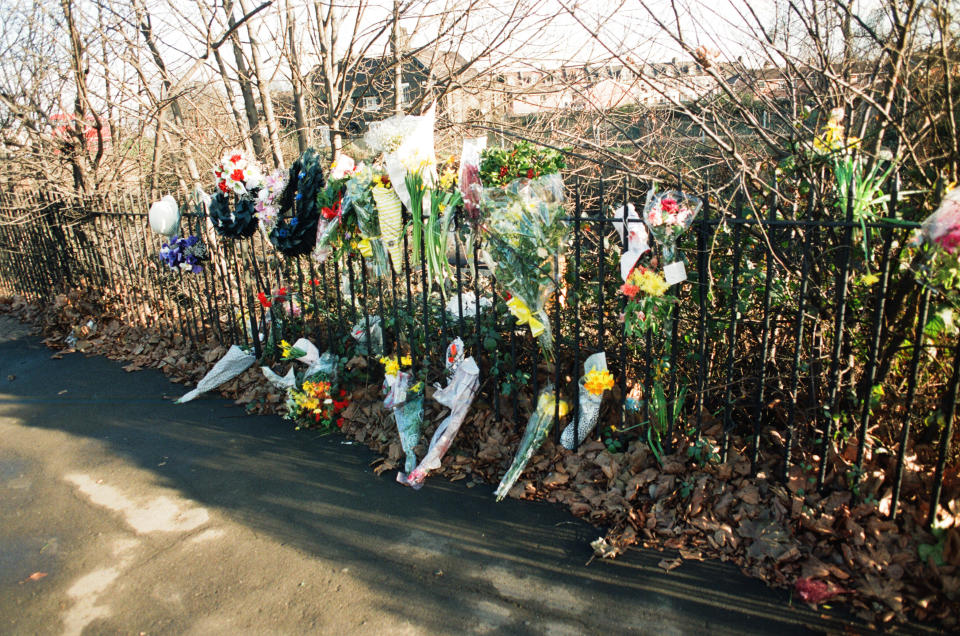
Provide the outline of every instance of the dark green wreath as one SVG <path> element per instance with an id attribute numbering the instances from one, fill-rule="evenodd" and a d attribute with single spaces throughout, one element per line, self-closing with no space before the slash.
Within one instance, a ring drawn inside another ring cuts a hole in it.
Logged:
<path id="1" fill-rule="evenodd" d="M 249 197 L 237 197 L 218 192 L 212 197 L 209 207 L 209 216 L 218 234 L 227 238 L 247 238 L 253 235 L 258 225 L 258 219 L 255 208 L 256 191 L 252 191 Z M 236 199 L 236 205 L 231 205 L 231 198 Z"/>
<path id="2" fill-rule="evenodd" d="M 324 187 L 325 183 L 319 155 L 309 147 L 291 167 L 288 183 L 275 202 L 278 210 L 277 223 L 268 238 L 278 251 L 287 256 L 297 256 L 309 254 L 315 245 L 320 212 L 317 205 L 317 193 Z"/>

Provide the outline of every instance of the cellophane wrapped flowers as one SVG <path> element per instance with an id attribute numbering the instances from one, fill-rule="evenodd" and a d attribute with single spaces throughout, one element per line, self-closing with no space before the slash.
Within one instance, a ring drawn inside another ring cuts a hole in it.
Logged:
<path id="1" fill-rule="evenodd" d="M 561 444 L 566 448 L 571 450 L 583 442 L 596 426 L 604 393 L 613 388 L 614 378 L 607 368 L 605 353 L 601 352 L 591 355 L 584 363 L 584 375 L 580 377 L 579 388 L 579 408 L 578 421 L 570 422 L 561 434 Z M 576 435 L 573 433 L 576 424 Z"/>
<path id="2" fill-rule="evenodd" d="M 276 199 L 282 191 L 286 183 L 285 175 L 278 170 L 265 177 L 263 186 L 258 192 L 254 207 L 261 231 L 267 236 L 276 228 L 279 211 L 276 203 Z"/>
<path id="3" fill-rule="evenodd" d="M 349 174 L 342 203 L 344 209 L 354 213 L 359 234 L 357 249 L 364 258 L 375 276 L 382 277 L 390 273 L 387 253 L 381 233 L 379 216 L 373 195 L 373 188 L 381 175 L 372 168 L 362 164 Z"/>
<path id="4" fill-rule="evenodd" d="M 540 347 L 546 358 L 551 359 L 553 354 L 553 339 L 545 306 L 558 286 L 559 270 L 559 258 L 569 236 L 569 226 L 565 218 L 563 181 L 560 175 L 555 173 L 531 179 L 524 178 L 513 180 L 504 187 L 484 188 L 481 199 L 482 219 L 479 227 L 486 240 L 481 255 L 501 286 L 508 293 L 507 306 L 520 325 L 528 325 L 533 336 L 539 338 Z"/>
<path id="5" fill-rule="evenodd" d="M 678 191 L 669 190 L 660 194 L 650 193 L 643 214 L 643 219 L 650 231 L 663 248 L 664 264 L 668 266 L 676 260 L 676 246 L 679 238 L 687 228 L 691 225 L 702 205 L 702 200 Z"/>
<path id="6" fill-rule="evenodd" d="M 451 377 L 447 385 L 441 389 L 438 384 L 433 397 L 440 404 L 450 409 L 450 413 L 440 424 L 431 439 L 428 450 L 418 466 L 412 471 L 399 473 L 396 481 L 419 490 L 430 471 L 440 468 L 442 459 L 452 444 L 479 388 L 479 369 L 472 357 L 464 358 L 464 346 L 461 338 L 456 338 L 447 348 L 446 368 Z"/>
<path id="7" fill-rule="evenodd" d="M 299 388 L 288 389 L 287 394 L 285 418 L 296 422 L 296 430 L 306 429 L 317 430 L 323 432 L 330 432 L 344 424 L 341 414 L 349 404 L 346 391 L 337 388 L 326 373 L 316 373 L 305 379 Z"/>
<path id="8" fill-rule="evenodd" d="M 404 356 L 398 360 L 396 356 L 381 358 L 385 374 L 383 386 L 386 396 L 383 404 L 385 408 L 393 412 L 402 448 L 406 457 L 403 472 L 409 474 L 417 465 L 415 448 L 419 441 L 423 414 L 423 403 L 424 395 L 422 382 L 413 383 L 411 374 L 399 369 L 401 365 L 407 366 L 411 363 L 409 356 Z"/>
<path id="9" fill-rule="evenodd" d="M 569 412 L 569 404 L 562 400 L 557 405 L 557 398 L 552 385 L 546 387 L 540 392 L 536 407 L 531 415 L 522 439 L 512 462 L 495 492 L 497 502 L 501 501 L 509 492 L 522 473 L 530 459 L 543 443 L 552 427 L 558 411 L 560 420 Z"/>
<path id="10" fill-rule="evenodd" d="M 629 274 L 626 281 L 621 287 L 621 291 L 627 298 L 627 304 L 624 310 L 625 331 L 628 336 L 642 335 L 648 331 L 655 333 L 666 321 L 670 308 L 675 301 L 675 297 L 666 295 L 669 286 L 661 274 L 650 268 L 638 264 Z"/>
<path id="11" fill-rule="evenodd" d="M 914 269 L 923 284 L 942 294 L 953 306 L 960 306 L 960 187 L 949 190 L 937 209 L 923 221 L 914 241 L 920 248 L 920 252 L 914 262 Z"/>
<path id="12" fill-rule="evenodd" d="M 168 242 L 163 243 L 159 255 L 164 264 L 172 270 L 198 273 L 202 272 L 202 263 L 208 259 L 207 249 L 196 234 L 184 237 L 174 237 Z"/>

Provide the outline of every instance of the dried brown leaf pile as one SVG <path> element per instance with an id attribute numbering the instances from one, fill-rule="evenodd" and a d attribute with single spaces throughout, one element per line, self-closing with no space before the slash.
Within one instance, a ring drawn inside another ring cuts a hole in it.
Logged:
<path id="1" fill-rule="evenodd" d="M 926 515 L 921 498 L 909 499 L 896 523 L 887 519 L 879 485 L 865 478 L 863 488 L 878 494 L 879 504 L 857 503 L 848 490 L 825 494 L 803 493 L 811 476 L 796 466 L 786 486 L 773 477 L 773 464 L 759 466 L 758 475 L 751 475 L 750 462 L 734 449 L 746 446 L 734 437 L 727 463 L 701 465 L 680 454 L 665 457 L 661 466 L 644 443 L 632 441 L 624 452 L 613 454 L 597 441 L 586 443 L 575 454 L 547 439 L 509 495 L 514 497 L 564 503 L 574 515 L 606 528 L 606 536 L 592 543 L 598 556 L 613 558 L 632 545 L 676 550 L 680 556 L 659 563 L 668 572 L 686 560 L 713 558 L 736 563 L 742 571 L 777 587 L 792 587 L 795 597 L 813 605 L 844 600 L 864 619 L 876 627 L 912 619 L 956 630 L 960 613 L 960 528 L 955 524 L 936 538 L 922 526 Z M 38 326 L 52 348 L 98 354 L 126 362 L 126 371 L 156 367 L 178 382 L 196 382 L 225 351 L 215 344 L 202 354 L 191 349 L 181 336 L 163 337 L 149 331 L 125 326 L 78 293 L 63 294 L 42 307 L 19 298 L 0 298 L 0 308 Z M 490 406 L 477 399 L 439 473 L 449 479 L 496 485 L 511 461 L 525 423 L 497 419 Z M 342 432 L 383 456 L 374 469 L 379 472 L 399 469 L 404 458 L 392 416 L 383 409 L 379 384 L 354 389 Z M 218 390 L 252 412 L 277 412 L 283 400 L 254 367 Z M 423 438 L 416 454 L 422 457 L 434 429 L 446 411 L 428 398 L 425 403 Z M 960 480 L 953 469 L 944 482 L 944 500 L 955 518 L 960 519 Z M 842 451 L 832 457 L 831 471 L 843 471 L 846 459 Z M 919 557 L 922 545 L 937 547 L 925 563 Z M 716 425 L 703 436 L 715 445 L 721 429 Z M 65 339 L 72 334 L 76 340 L 72 349 L 64 349 Z"/>

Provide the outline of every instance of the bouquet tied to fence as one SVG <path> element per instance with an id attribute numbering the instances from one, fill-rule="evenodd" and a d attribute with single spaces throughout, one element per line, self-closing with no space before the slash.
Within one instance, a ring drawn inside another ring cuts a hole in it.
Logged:
<path id="1" fill-rule="evenodd" d="M 345 185 L 345 190 L 342 201 L 342 206 L 345 213 L 353 213 L 358 232 L 357 241 L 357 250 L 364 259 L 371 272 L 377 277 L 383 277 L 389 274 L 388 256 L 381 233 L 379 218 L 373 195 L 373 189 L 375 182 L 380 175 L 371 167 L 361 164 L 351 171 Z"/>
<path id="2" fill-rule="evenodd" d="M 218 191 L 212 198 L 209 208 L 210 218 L 218 234 L 226 238 L 248 238 L 255 232 L 258 222 L 256 210 L 256 202 L 259 190 L 264 186 L 264 175 L 256 161 L 247 157 L 242 151 L 234 150 L 226 153 L 214 169 Z"/>
<path id="3" fill-rule="evenodd" d="M 955 187 L 948 192 L 936 210 L 925 219 L 914 237 L 913 244 L 919 248 L 911 266 L 921 283 L 940 294 L 954 306 L 960 306 L 960 187 Z"/>
<path id="4" fill-rule="evenodd" d="M 202 263 L 208 260 L 208 255 L 206 247 L 201 241 L 199 235 L 191 235 L 183 237 L 172 237 L 169 242 L 163 243 L 159 254 L 161 261 L 172 270 L 195 273 L 199 273 L 203 270 Z"/>
<path id="5" fill-rule="evenodd" d="M 584 373 L 579 382 L 579 410 L 575 420 L 567 425 L 561 435 L 561 444 L 569 450 L 580 445 L 595 428 L 599 417 L 600 408 L 605 391 L 612 389 L 614 384 L 614 378 L 607 368 L 605 352 L 599 352 L 588 357 L 584 364 Z"/>
<path id="6" fill-rule="evenodd" d="M 519 325 L 528 325 L 533 336 L 539 339 L 540 347 L 547 359 L 553 358 L 553 340 L 548 316 L 545 308 L 551 296 L 558 288 L 560 255 L 566 243 L 570 227 L 565 220 L 563 181 L 559 173 L 553 173 L 530 179 L 524 178 L 511 181 L 504 187 L 485 187 L 481 197 L 481 222 L 479 228 L 485 239 L 481 256 L 508 295 L 507 307 L 516 318 Z"/>
<path id="7" fill-rule="evenodd" d="M 556 416 L 562 419 L 570 409 L 567 402 L 562 400 L 557 403 L 557 397 L 552 385 L 545 388 L 540 392 L 536 406 L 530 417 L 525 431 L 512 463 L 503 477 L 495 492 L 497 502 L 501 501 L 509 492 L 522 473 L 530 459 L 543 443 L 552 427 Z"/>
<path id="8" fill-rule="evenodd" d="M 702 200 L 678 191 L 671 190 L 656 194 L 652 189 L 648 194 L 643 215 L 643 219 L 651 233 L 662 246 L 665 270 L 673 265 L 676 260 L 676 250 L 677 242 L 682 234 L 688 229 L 702 206 Z"/>

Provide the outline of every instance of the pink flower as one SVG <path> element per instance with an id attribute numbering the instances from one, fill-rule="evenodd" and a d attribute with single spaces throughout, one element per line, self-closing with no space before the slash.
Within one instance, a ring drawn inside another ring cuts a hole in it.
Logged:
<path id="1" fill-rule="evenodd" d="M 674 198 L 667 197 L 660 201 L 660 206 L 664 213 L 669 214 L 676 214 L 679 210 L 679 206 L 677 202 Z"/>
<path id="2" fill-rule="evenodd" d="M 954 254 L 960 245 L 960 226 L 955 226 L 934 240 L 946 251 L 950 254 Z"/>
<path id="3" fill-rule="evenodd" d="M 657 226 L 662 224 L 663 220 L 659 211 L 654 209 L 650 211 L 647 215 L 646 222 L 651 226 Z"/>

